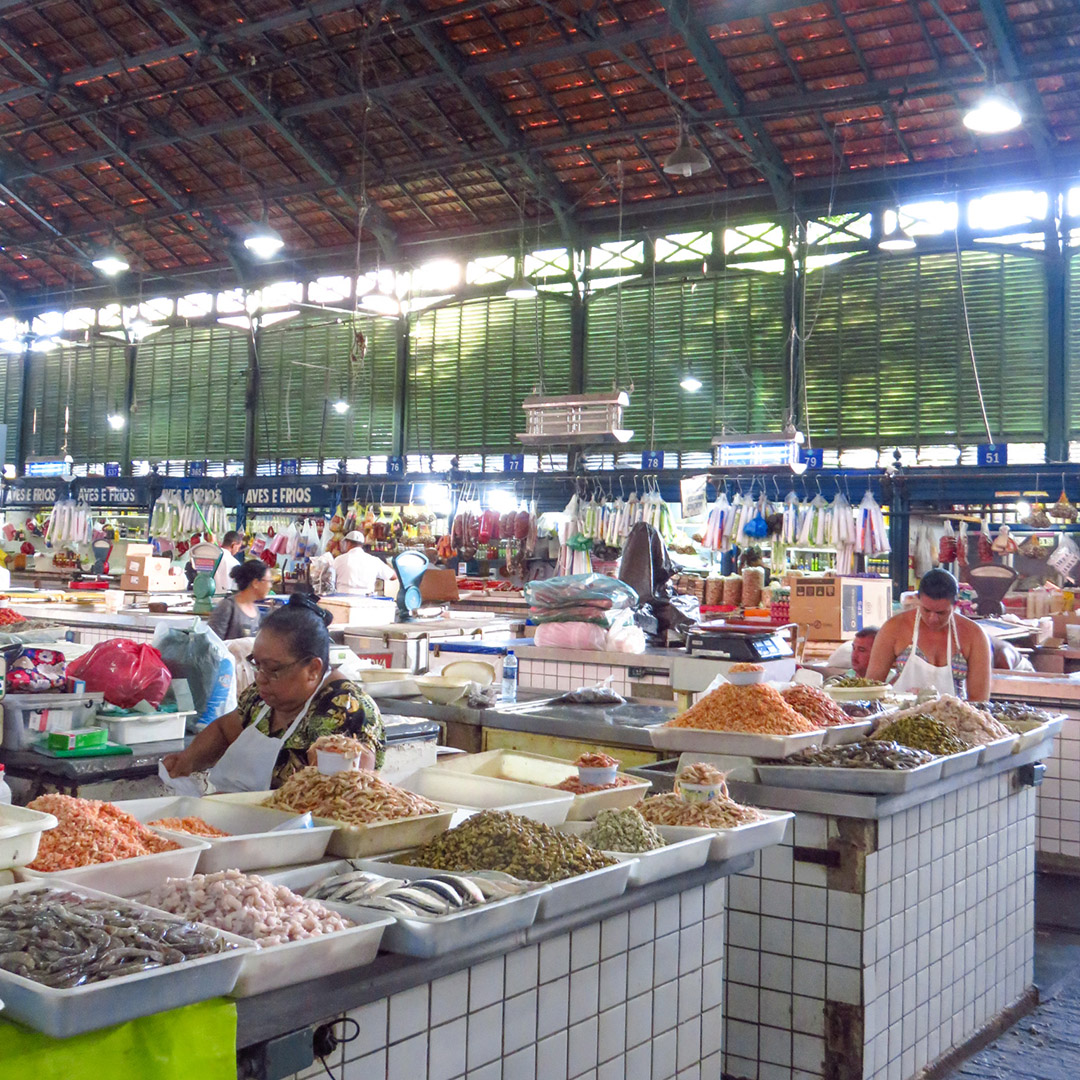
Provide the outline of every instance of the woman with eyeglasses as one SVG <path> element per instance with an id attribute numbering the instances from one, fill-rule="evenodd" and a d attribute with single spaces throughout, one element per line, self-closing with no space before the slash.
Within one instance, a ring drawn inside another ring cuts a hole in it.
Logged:
<path id="1" fill-rule="evenodd" d="M 345 733 L 369 745 L 359 764 L 366 769 L 381 768 L 384 751 L 384 729 L 379 711 L 373 700 L 351 681 L 329 669 L 330 638 L 327 627 L 333 617 L 304 594 L 292 594 L 288 604 L 266 618 L 256 638 L 250 659 L 256 670 L 256 683 L 241 694 L 236 709 L 209 724 L 183 752 L 165 756 L 163 763 L 171 778 L 209 769 L 208 779 L 216 791 L 260 791 L 279 787 L 292 773 L 315 761 L 309 750 L 321 736 Z"/>

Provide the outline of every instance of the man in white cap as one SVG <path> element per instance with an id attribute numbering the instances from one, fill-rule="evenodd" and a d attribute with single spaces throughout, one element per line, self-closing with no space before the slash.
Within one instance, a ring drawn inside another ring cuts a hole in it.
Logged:
<path id="1" fill-rule="evenodd" d="M 343 539 L 344 553 L 334 558 L 334 568 L 336 580 L 336 592 L 351 595 L 369 595 L 375 592 L 377 581 L 381 580 L 385 583 L 396 581 L 396 576 L 391 566 L 380 559 L 365 552 L 363 548 L 363 534 L 358 531 L 352 531 Z"/>

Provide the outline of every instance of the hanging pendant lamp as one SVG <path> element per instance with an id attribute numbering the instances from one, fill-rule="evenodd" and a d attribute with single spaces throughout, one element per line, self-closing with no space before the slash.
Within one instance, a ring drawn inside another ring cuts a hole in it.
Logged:
<path id="1" fill-rule="evenodd" d="M 710 161 L 703 151 L 691 144 L 684 122 L 680 116 L 679 123 L 679 131 L 677 143 L 674 149 L 663 164 L 663 172 L 687 178 L 710 169 Z"/>

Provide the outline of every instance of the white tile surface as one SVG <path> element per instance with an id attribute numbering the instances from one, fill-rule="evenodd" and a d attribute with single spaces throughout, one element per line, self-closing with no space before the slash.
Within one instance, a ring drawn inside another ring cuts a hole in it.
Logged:
<path id="1" fill-rule="evenodd" d="M 466 1064 L 466 1046 L 467 1026 L 466 1019 L 462 1018 L 431 1029 L 428 1044 L 428 1080 L 453 1080 L 465 1072 Z"/>
<path id="2" fill-rule="evenodd" d="M 470 1012 L 468 1025 L 467 1046 L 467 1064 L 470 1071 L 500 1057 L 502 1053 L 503 1011 L 503 1004 L 499 1002 L 477 1012 Z"/>
<path id="3" fill-rule="evenodd" d="M 429 986 L 425 984 L 394 995 L 389 1000 L 389 1041 L 393 1043 L 427 1029 L 429 1022 Z"/>

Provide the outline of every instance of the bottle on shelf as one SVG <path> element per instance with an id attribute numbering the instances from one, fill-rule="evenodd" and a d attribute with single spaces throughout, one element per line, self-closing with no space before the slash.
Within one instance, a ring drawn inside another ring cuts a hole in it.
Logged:
<path id="1" fill-rule="evenodd" d="M 518 661 L 513 651 L 509 650 L 504 658 L 502 672 L 501 701 L 505 703 L 515 703 L 517 699 L 518 677 Z"/>

